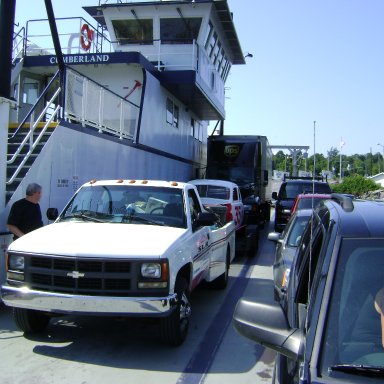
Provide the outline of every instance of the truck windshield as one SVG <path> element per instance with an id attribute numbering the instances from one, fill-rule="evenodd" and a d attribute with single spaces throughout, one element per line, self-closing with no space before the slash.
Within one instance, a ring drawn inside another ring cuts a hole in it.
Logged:
<path id="1" fill-rule="evenodd" d="M 209 169 L 209 173 L 207 174 L 207 178 L 214 179 L 228 180 L 239 185 L 250 184 L 254 182 L 254 176 L 252 167 L 244 166 L 240 166 L 233 164 L 219 164 L 215 165 L 210 165 Z"/>
<path id="2" fill-rule="evenodd" d="M 295 199 L 297 195 L 306 193 L 329 194 L 331 193 L 331 189 L 327 183 L 314 183 L 310 182 L 306 183 L 296 183 L 295 182 L 291 183 L 281 184 L 280 194 L 280 198 L 287 199 Z"/>
<path id="3" fill-rule="evenodd" d="M 255 142 L 233 142 L 226 140 L 217 140 L 209 143 L 207 166 L 207 178 L 227 180 L 234 182 L 240 186 L 253 183 L 255 182 L 255 161 L 257 154 L 257 147 Z"/>
<path id="4" fill-rule="evenodd" d="M 129 223 L 142 224 L 151 224 L 173 226 L 182 228 L 186 228 L 186 221 L 183 202 L 182 191 L 173 188 L 144 186 L 110 185 L 98 185 L 84 187 L 76 194 L 61 215 L 60 220 L 77 220 L 97 222 Z"/>

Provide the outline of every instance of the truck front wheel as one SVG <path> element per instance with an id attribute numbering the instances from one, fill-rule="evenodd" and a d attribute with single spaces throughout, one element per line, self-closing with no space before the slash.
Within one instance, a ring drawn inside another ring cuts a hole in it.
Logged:
<path id="1" fill-rule="evenodd" d="M 13 317 L 16 324 L 19 329 L 26 333 L 36 333 L 44 331 L 47 328 L 50 318 L 49 316 L 39 311 L 32 310 L 19 308 L 13 308 Z"/>
<path id="2" fill-rule="evenodd" d="M 186 338 L 188 330 L 191 313 L 191 308 L 188 295 L 189 297 L 188 285 L 186 279 L 180 277 L 176 280 L 175 289 L 178 301 L 176 307 L 170 315 L 160 320 L 160 333 L 162 341 L 166 344 L 173 346 L 178 346 L 182 344 Z"/>

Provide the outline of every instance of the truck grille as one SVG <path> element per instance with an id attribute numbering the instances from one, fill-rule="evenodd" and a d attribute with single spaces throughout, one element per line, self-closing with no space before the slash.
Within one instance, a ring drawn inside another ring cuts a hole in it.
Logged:
<path id="1" fill-rule="evenodd" d="M 25 259 L 25 282 L 30 288 L 42 291 L 82 295 L 103 296 L 135 296 L 148 295 L 149 291 L 143 292 L 137 289 L 137 280 L 140 275 L 140 265 L 139 261 L 103 260 L 67 258 L 63 257 L 39 256 L 32 256 Z M 156 292 L 152 292 L 152 294 L 156 296 Z"/>

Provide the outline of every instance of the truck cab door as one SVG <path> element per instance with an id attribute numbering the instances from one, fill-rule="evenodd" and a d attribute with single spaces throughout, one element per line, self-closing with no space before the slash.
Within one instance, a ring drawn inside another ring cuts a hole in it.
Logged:
<path id="1" fill-rule="evenodd" d="M 193 261 L 193 265 L 192 288 L 198 285 L 205 277 L 209 270 L 210 255 L 211 251 L 209 246 L 211 241 L 210 236 L 209 228 L 205 226 L 195 226 L 194 223 L 196 220 L 198 215 L 202 210 L 198 197 L 193 189 L 189 189 L 188 192 L 187 210 L 188 220 L 190 220 L 192 230 L 191 233 L 192 238 L 189 243 L 191 247 L 191 256 Z"/>

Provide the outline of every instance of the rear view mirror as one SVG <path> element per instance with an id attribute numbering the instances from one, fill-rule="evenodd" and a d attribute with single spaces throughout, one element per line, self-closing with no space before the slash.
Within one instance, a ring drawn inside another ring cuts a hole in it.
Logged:
<path id="1" fill-rule="evenodd" d="M 48 208 L 46 212 L 46 214 L 47 218 L 51 221 L 55 221 L 58 217 L 59 216 L 57 208 Z"/>
<path id="2" fill-rule="evenodd" d="M 196 228 L 202 226 L 209 226 L 214 225 L 217 220 L 217 215 L 212 212 L 201 212 L 193 223 L 194 228 Z"/>

